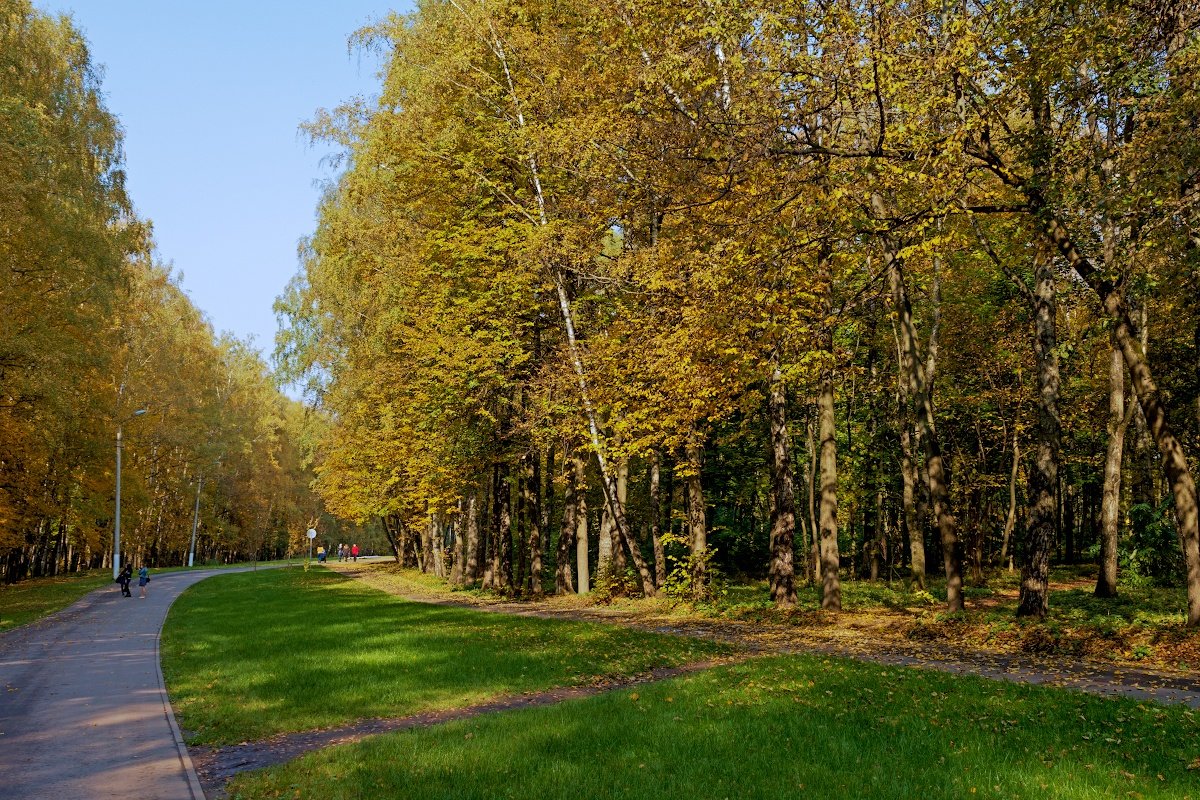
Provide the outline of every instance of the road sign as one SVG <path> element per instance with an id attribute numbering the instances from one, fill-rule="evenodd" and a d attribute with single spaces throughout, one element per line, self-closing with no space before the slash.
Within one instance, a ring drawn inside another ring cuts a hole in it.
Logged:
<path id="1" fill-rule="evenodd" d="M 314 529 L 309 529 L 307 532 L 307 536 L 310 540 L 317 538 L 317 531 Z"/>

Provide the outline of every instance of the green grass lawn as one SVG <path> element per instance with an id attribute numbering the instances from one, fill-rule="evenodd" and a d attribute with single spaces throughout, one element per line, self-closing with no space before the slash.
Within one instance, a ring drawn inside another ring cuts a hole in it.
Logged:
<path id="1" fill-rule="evenodd" d="M 95 589 L 111 586 L 115 593 L 120 590 L 113 581 L 110 570 L 104 569 L 48 578 L 33 578 L 9 585 L 0 585 L 0 631 L 24 625 L 67 607 Z M 188 570 L 221 569 L 250 566 L 250 561 L 243 564 L 197 565 L 191 568 L 184 567 L 154 568 L 151 574 L 161 574 Z M 286 561 L 258 562 L 258 566 L 286 563 Z M 135 572 L 134 581 L 135 590 L 137 577 Z"/>
<path id="2" fill-rule="evenodd" d="M 112 584 L 114 591 L 118 591 L 109 571 L 93 571 L 88 573 L 48 578 L 29 579 L 15 584 L 0 586 L 0 631 L 24 625 L 67 607 L 93 590 Z"/>
<path id="3" fill-rule="evenodd" d="M 630 676 L 657 666 L 675 665 L 727 652 L 723 645 L 588 623 L 543 620 L 405 602 L 332 572 L 320 568 L 312 571 L 283 570 L 221 576 L 189 588 L 171 608 L 162 639 L 163 670 L 174 706 L 191 743 L 230 743 L 282 732 L 330 726 L 363 718 L 401 716 L 428 710 L 464 706 L 496 696 L 592 682 L 599 676 Z"/>
<path id="4" fill-rule="evenodd" d="M 1193 712 L 1122 700 L 1109 700 L 1050 688 L 1022 686 L 926 671 L 810 657 L 772 657 L 556 706 L 499 714 L 380 737 L 315 753 L 286 765 L 236 778 L 230 786 L 230 798 L 317 797 L 333 800 L 380 798 L 460 799 L 509 797 L 576 798 L 755 798 L 1010 799 L 1200 798 L 1200 730 Z"/>

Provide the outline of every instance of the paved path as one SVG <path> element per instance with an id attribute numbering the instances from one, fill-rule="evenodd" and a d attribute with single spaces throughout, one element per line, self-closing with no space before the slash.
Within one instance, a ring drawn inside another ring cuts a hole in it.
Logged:
<path id="1" fill-rule="evenodd" d="M 132 598 L 122 598 L 116 584 L 90 594 L 68 609 L 0 637 L 0 797 L 27 800 L 87 800 L 103 798 L 137 798 L 141 800 L 201 800 L 205 799 L 179 732 L 163 684 L 159 660 L 159 635 L 170 604 L 185 588 L 205 578 L 236 571 L 229 569 L 153 574 L 148 599 L 139 599 L 135 581 Z"/>

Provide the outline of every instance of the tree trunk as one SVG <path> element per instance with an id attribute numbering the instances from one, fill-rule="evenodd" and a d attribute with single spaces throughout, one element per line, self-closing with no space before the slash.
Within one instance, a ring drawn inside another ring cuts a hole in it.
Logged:
<path id="1" fill-rule="evenodd" d="M 575 530 L 577 578 L 578 594 L 586 594 L 590 592 L 590 575 L 588 541 L 588 520 L 586 470 L 585 455 L 577 448 L 572 457 L 572 468 L 574 474 L 576 499 Z"/>
<path id="2" fill-rule="evenodd" d="M 551 561 L 552 538 L 550 534 L 552 523 L 554 517 L 556 494 L 554 477 L 556 470 L 556 457 L 555 448 L 552 443 L 547 449 L 542 471 L 545 480 L 539 484 L 541 516 L 540 521 L 540 527 L 542 538 L 542 556 L 544 564 Z"/>
<path id="3" fill-rule="evenodd" d="M 947 583 L 947 609 L 951 612 L 963 611 L 964 605 L 962 587 L 962 553 L 955 519 L 951 510 L 949 486 L 935 425 L 932 401 L 933 386 L 928 382 L 927 367 L 921 362 L 898 248 L 890 236 L 883 234 L 882 238 L 890 292 L 899 327 L 902 350 L 909 354 L 904 363 L 909 369 L 909 387 L 916 404 L 920 436 L 925 452 L 925 465 L 934 520 L 938 528 Z M 872 195 L 872 203 L 876 216 L 881 219 L 888 217 L 885 201 L 878 193 Z"/>
<path id="4" fill-rule="evenodd" d="M 617 502 L 623 514 L 627 511 L 628 489 L 629 460 L 626 456 L 619 460 L 617 467 Z M 610 534 L 613 538 L 611 573 L 617 580 L 623 582 L 626 570 L 626 559 L 617 537 L 615 524 L 610 524 Z"/>
<path id="5" fill-rule="evenodd" d="M 465 526 L 464 522 L 467 502 L 464 498 L 459 498 L 457 510 L 452 528 L 454 536 L 453 563 L 450 578 L 450 584 L 457 586 L 465 585 L 464 575 L 466 547 L 463 533 Z"/>
<path id="6" fill-rule="evenodd" d="M 1105 313 L 1114 323 L 1114 334 L 1129 373 L 1136 398 L 1162 459 L 1162 469 L 1175 501 L 1175 513 L 1180 542 L 1186 563 L 1188 604 L 1187 621 L 1188 626 L 1200 626 L 1200 518 L 1198 514 L 1196 486 L 1187 459 L 1167 420 L 1166 409 L 1154 380 L 1142 346 L 1138 342 L 1121 286 L 1105 277 L 1079 249 L 1039 187 L 1027 183 L 1001 169 L 1001 174 L 1008 182 L 1021 188 L 1043 233 L 1079 276 L 1096 292 Z M 994 170 L 1000 162 L 994 153 L 984 154 L 992 160 Z"/>
<path id="7" fill-rule="evenodd" d="M 614 527 L 611 514 L 606 504 L 601 510 L 600 524 L 598 534 L 598 547 L 596 572 L 597 582 L 602 585 L 611 581 L 613 570 L 613 549 Z"/>
<path id="8" fill-rule="evenodd" d="M 838 507 L 835 403 L 832 363 L 828 363 L 822 368 L 818 401 L 818 417 L 820 449 L 820 548 L 822 591 L 822 609 L 841 610 L 840 570 L 840 556 L 838 540 Z M 824 347 L 828 361 L 833 362 L 833 334 L 831 329 L 826 329 Z"/>
<path id="9" fill-rule="evenodd" d="M 649 491 L 651 527 L 651 537 L 655 563 L 655 579 L 656 589 L 662 589 L 665 583 L 665 553 L 662 541 L 662 519 L 663 513 L 661 483 L 661 453 L 657 450 L 652 450 L 649 456 Z"/>
<path id="10" fill-rule="evenodd" d="M 479 579 L 479 557 L 480 543 L 479 539 L 480 531 L 478 521 L 478 492 L 473 489 L 467 497 L 464 543 L 464 554 L 463 583 L 468 584 L 473 583 Z"/>
<path id="11" fill-rule="evenodd" d="M 1101 517 L 1100 567 L 1095 593 L 1096 597 L 1116 597 L 1118 593 L 1118 541 L 1120 526 L 1120 503 L 1125 433 L 1131 418 L 1125 407 L 1124 360 L 1114 336 L 1110 365 L 1110 377 L 1108 439 L 1104 472 Z"/>
<path id="12" fill-rule="evenodd" d="M 820 549 L 821 533 L 817 512 L 816 485 L 818 470 L 818 452 L 813 423 L 811 417 L 806 424 L 806 444 L 809 457 L 808 471 L 806 477 L 810 539 L 806 573 L 810 584 L 816 583 L 821 578 L 821 553 Z"/>
<path id="13" fill-rule="evenodd" d="M 435 514 L 430 521 L 432 552 L 432 573 L 439 578 L 445 578 L 444 532 L 440 522 L 440 516 Z"/>
<path id="14" fill-rule="evenodd" d="M 513 580 L 514 594 L 518 596 L 529 593 L 526 581 L 528 570 L 527 534 L 528 530 L 525 499 L 525 466 L 523 456 L 517 463 L 517 471 L 513 479 L 515 507 L 513 511 L 514 530 L 513 563 L 514 571 Z"/>
<path id="15" fill-rule="evenodd" d="M 525 455 L 524 482 L 524 505 L 527 518 L 528 530 L 527 550 L 529 561 L 529 576 L 528 581 L 533 598 L 539 599 L 543 596 L 542 577 L 542 555 L 541 532 L 542 509 L 540 463 L 542 458 L 535 448 Z"/>
<path id="16" fill-rule="evenodd" d="M 398 535 L 392 529 L 389 523 L 388 515 L 380 516 L 381 523 L 389 546 L 393 553 L 397 564 L 402 566 L 402 556 L 398 541 Z"/>
<path id="17" fill-rule="evenodd" d="M 564 446 L 562 465 L 565 479 L 564 484 L 562 518 L 556 555 L 555 595 L 574 593 L 574 583 L 570 563 L 572 544 L 575 536 L 577 504 L 576 495 L 576 479 L 571 459 L 572 455 L 570 448 Z"/>
<path id="18" fill-rule="evenodd" d="M 482 559 L 483 569 L 482 588 L 492 590 L 497 587 L 498 562 L 498 517 L 499 509 L 498 488 L 500 476 L 500 464 L 494 464 L 489 478 L 486 496 L 487 522 L 486 527 L 482 529 Z"/>
<path id="19" fill-rule="evenodd" d="M 691 563 L 691 591 L 693 598 L 704 598 L 708 595 L 707 552 L 707 532 L 706 511 L 701 482 L 701 474 L 703 458 L 703 446 L 699 434 L 693 433 L 684 448 L 687 472 L 685 480 Z"/>
<path id="20" fill-rule="evenodd" d="M 900 345 L 898 329 L 896 339 L 898 366 L 897 391 L 897 412 L 896 423 L 900 444 L 903 518 L 910 556 L 910 585 L 920 590 L 926 590 L 926 561 L 924 539 L 924 530 L 917 512 L 917 498 L 915 489 L 919 475 L 913 455 L 912 434 L 910 363 L 913 354 Z"/>
<path id="21" fill-rule="evenodd" d="M 488 542 L 488 555 L 484 583 L 485 588 L 496 590 L 504 586 L 501 569 L 503 541 L 510 539 L 510 530 L 507 468 L 501 461 L 493 464 L 491 508 Z"/>
<path id="22" fill-rule="evenodd" d="M 1017 484 L 1019 473 L 1020 458 L 1019 441 L 1015 423 L 1012 444 L 1012 460 L 1009 485 L 1009 498 L 1008 509 L 1003 530 L 998 566 L 1007 568 L 1011 572 L 1014 567 L 1010 550 L 1013 531 L 1015 527 L 1017 503 Z"/>
<path id="23" fill-rule="evenodd" d="M 1050 554 L 1056 537 L 1056 504 L 1055 489 L 1058 484 L 1058 466 L 1061 436 L 1061 426 L 1057 404 L 1059 393 L 1059 373 L 1056 334 L 1056 303 L 1054 279 L 1048 257 L 1039 254 L 1035 259 L 1036 286 L 1034 296 L 1035 335 L 1034 346 L 1038 370 L 1039 397 L 1037 430 L 1039 434 L 1034 468 L 1030 475 L 1030 509 L 1019 603 L 1017 611 L 1018 616 L 1044 617 L 1048 610 L 1048 586 Z"/>
<path id="24" fill-rule="evenodd" d="M 794 567 L 794 544 L 796 525 L 795 491 L 791 459 L 791 444 L 787 421 L 787 399 L 779 359 L 779 352 L 777 348 L 772 351 L 770 388 L 768 398 L 770 429 L 772 494 L 770 543 L 771 557 L 769 572 L 771 597 L 777 606 L 784 607 L 794 606 L 797 600 Z"/>

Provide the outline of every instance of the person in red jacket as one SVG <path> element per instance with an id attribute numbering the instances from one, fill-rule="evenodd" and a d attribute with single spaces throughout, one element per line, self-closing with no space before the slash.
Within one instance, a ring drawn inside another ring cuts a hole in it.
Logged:
<path id="1" fill-rule="evenodd" d="M 359 547 L 356 543 L 352 545 L 350 553 L 352 558 L 356 563 L 359 553 Z"/>

